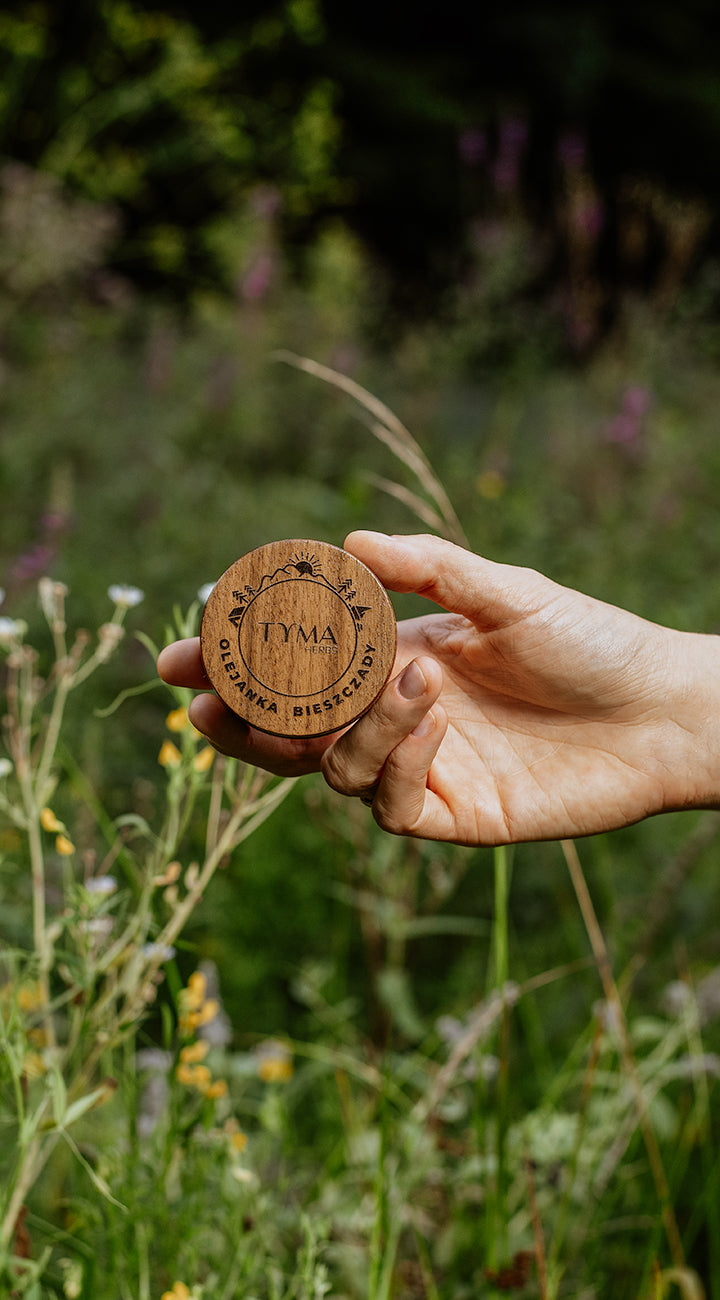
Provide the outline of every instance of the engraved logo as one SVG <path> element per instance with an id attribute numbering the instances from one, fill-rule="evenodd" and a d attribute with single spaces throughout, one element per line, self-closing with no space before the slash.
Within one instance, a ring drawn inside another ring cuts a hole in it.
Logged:
<path id="1" fill-rule="evenodd" d="M 329 693 L 349 669 L 358 650 L 358 634 L 362 629 L 364 616 L 372 606 L 353 604 L 358 594 L 351 579 L 343 578 L 335 585 L 324 575 L 315 554 L 295 554 L 283 565 L 263 576 L 257 586 L 232 591 L 234 605 L 227 618 L 237 631 L 238 669 L 243 678 L 250 676 L 265 690 L 284 697 L 308 698 Z"/>

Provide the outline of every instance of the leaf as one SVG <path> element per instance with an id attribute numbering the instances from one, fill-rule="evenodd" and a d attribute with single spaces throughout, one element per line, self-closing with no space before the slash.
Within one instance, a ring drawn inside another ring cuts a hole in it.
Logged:
<path id="1" fill-rule="evenodd" d="M 661 1293 L 662 1298 L 668 1296 L 671 1285 L 676 1284 L 685 1300 L 706 1300 L 706 1293 L 699 1277 L 695 1271 L 684 1267 L 664 1269 L 660 1275 Z"/>
<path id="2" fill-rule="evenodd" d="M 54 1124 L 59 1128 L 62 1126 L 67 1106 L 67 1092 L 64 1079 L 59 1069 L 54 1069 L 52 1075 L 51 1084 Z"/>
<path id="3" fill-rule="evenodd" d="M 95 1187 L 103 1197 L 122 1211 L 128 1213 L 128 1208 L 114 1197 L 107 1183 L 90 1165 L 66 1130 L 61 1130 L 62 1135 L 73 1153 L 88 1174 Z"/>
<path id="4" fill-rule="evenodd" d="M 70 1104 L 65 1113 L 62 1123 L 62 1127 L 66 1127 L 73 1123 L 94 1106 L 110 1098 L 115 1088 L 110 1086 L 109 1081 L 105 1081 L 101 1086 Z"/>

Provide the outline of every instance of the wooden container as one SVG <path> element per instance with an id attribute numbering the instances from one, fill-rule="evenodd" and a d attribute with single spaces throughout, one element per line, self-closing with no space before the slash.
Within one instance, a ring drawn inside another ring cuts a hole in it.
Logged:
<path id="1" fill-rule="evenodd" d="M 367 567 L 338 547 L 323 542 L 296 539 L 269 543 L 238 559 L 220 578 L 207 601 L 201 628 L 201 650 L 206 673 L 221 699 L 238 715 L 259 730 L 286 737 L 308 737 L 326 734 L 350 725 L 372 705 L 391 675 L 396 649 L 396 626 L 393 608 L 383 587 Z"/>

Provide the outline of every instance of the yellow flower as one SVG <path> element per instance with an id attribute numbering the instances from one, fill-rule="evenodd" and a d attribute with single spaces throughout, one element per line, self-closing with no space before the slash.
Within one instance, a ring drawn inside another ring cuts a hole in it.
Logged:
<path id="1" fill-rule="evenodd" d="M 200 1021 L 199 1013 L 195 1012 L 188 1012 L 180 1015 L 179 1020 L 179 1028 L 182 1035 L 187 1036 L 193 1033 L 199 1027 Z"/>
<path id="2" fill-rule="evenodd" d="M 201 971 L 195 971 L 189 976 L 187 987 L 181 991 L 180 1000 L 183 1009 L 190 1012 L 199 1010 L 204 1002 L 207 988 L 207 978 Z"/>
<path id="3" fill-rule="evenodd" d="M 180 1061 L 189 1064 L 193 1064 L 203 1061 L 209 1050 L 209 1044 L 205 1041 L 199 1040 L 194 1043 L 187 1045 L 180 1050 Z"/>
<path id="4" fill-rule="evenodd" d="M 219 1002 L 214 999 L 206 999 L 203 1003 L 199 1013 L 200 1017 L 199 1024 L 205 1024 L 215 1018 L 219 1010 Z"/>
<path id="5" fill-rule="evenodd" d="M 161 1300 L 190 1300 L 190 1292 L 187 1286 L 182 1281 L 175 1281 L 171 1290 L 163 1293 Z"/>
<path id="6" fill-rule="evenodd" d="M 215 756 L 215 751 L 211 746 L 206 746 L 196 754 L 193 760 L 193 767 L 196 772 L 201 773 L 206 773 L 212 766 Z"/>
<path id="7" fill-rule="evenodd" d="M 204 1092 L 207 1087 L 211 1084 L 211 1073 L 208 1067 L 203 1065 L 192 1065 L 182 1062 L 177 1066 L 176 1073 L 176 1077 L 181 1084 L 188 1087 L 193 1087 Z"/>
<path id="8" fill-rule="evenodd" d="M 174 768 L 179 766 L 182 760 L 180 752 L 172 741 L 165 740 L 162 745 L 158 757 L 158 763 L 162 766 L 168 768 Z"/>
<path id="9" fill-rule="evenodd" d="M 168 730 L 174 733 L 180 733 L 188 727 L 189 723 L 187 709 L 183 707 L 178 707 L 170 712 L 165 719 Z"/>
<path id="10" fill-rule="evenodd" d="M 286 1082 L 293 1076 L 293 1066 L 291 1053 L 286 1044 L 277 1040 L 269 1040 L 256 1048 L 258 1064 L 257 1066 L 259 1078 L 264 1082 L 270 1083 L 281 1082 Z"/>
<path id="11" fill-rule="evenodd" d="M 59 834 L 56 839 L 55 846 L 57 852 L 62 856 L 71 856 L 75 851 L 75 847 L 71 840 L 64 834 Z"/>
<path id="12" fill-rule="evenodd" d="M 230 1144 L 234 1150 L 240 1153 L 246 1148 L 248 1140 L 247 1134 L 239 1130 L 230 1135 Z"/>
<path id="13" fill-rule="evenodd" d="M 43 829 L 49 832 L 60 832 L 64 830 L 64 824 L 60 821 L 49 807 L 44 807 L 40 816 L 40 822 Z"/>
<path id="14" fill-rule="evenodd" d="M 227 1082 L 223 1079 L 218 1079 L 213 1081 L 206 1086 L 200 1088 L 200 1090 L 207 1099 L 214 1100 L 225 1097 L 228 1092 L 228 1087 Z"/>
<path id="15" fill-rule="evenodd" d="M 22 1063 L 22 1073 L 29 1079 L 37 1079 L 46 1073 L 48 1069 L 46 1062 L 42 1054 L 35 1052 L 29 1052 L 24 1055 Z"/>
<path id="16" fill-rule="evenodd" d="M 22 984 L 18 990 L 17 997 L 17 1001 L 19 1009 L 24 1012 L 31 1012 L 44 1004 L 45 999 L 43 985 L 38 981 L 33 981 Z"/>

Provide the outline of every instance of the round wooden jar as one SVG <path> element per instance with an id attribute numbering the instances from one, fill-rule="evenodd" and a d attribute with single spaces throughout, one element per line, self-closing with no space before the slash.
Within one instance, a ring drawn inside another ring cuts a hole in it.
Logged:
<path id="1" fill-rule="evenodd" d="M 297 539 L 271 542 L 238 559 L 220 578 L 207 601 L 201 627 L 201 650 L 206 673 L 218 695 L 234 712 L 257 729 L 283 737 L 308 737 L 326 734 L 350 725 L 372 705 L 389 678 L 394 663 L 397 637 L 394 610 L 383 587 L 367 567 L 342 549 L 323 542 Z"/>

